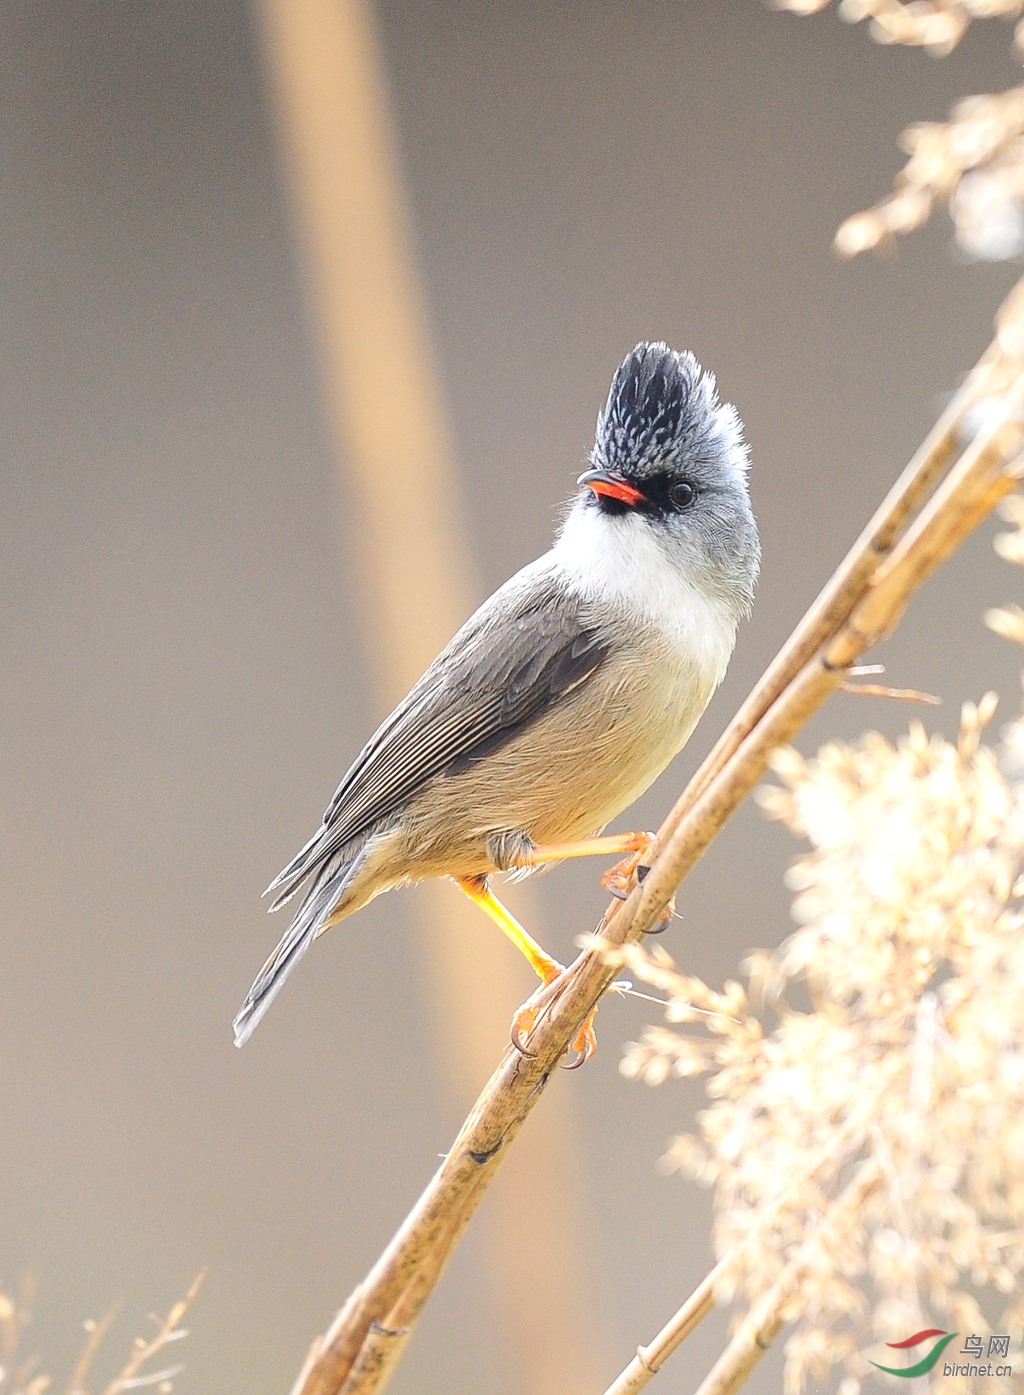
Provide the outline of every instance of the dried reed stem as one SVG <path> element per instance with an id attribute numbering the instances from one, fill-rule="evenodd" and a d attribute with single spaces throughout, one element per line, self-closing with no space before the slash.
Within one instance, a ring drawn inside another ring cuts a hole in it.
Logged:
<path id="1" fill-rule="evenodd" d="M 792 1314 L 806 1272 L 820 1267 L 821 1251 L 832 1244 L 837 1231 L 848 1224 L 866 1198 L 883 1182 L 883 1168 L 874 1158 L 859 1166 L 851 1181 L 828 1206 L 814 1230 L 797 1249 L 774 1282 L 744 1318 L 695 1395 L 734 1395 Z M 638 1348 L 637 1355 L 607 1390 L 604 1395 L 634 1395 L 645 1387 L 686 1337 L 713 1308 L 721 1295 L 716 1292 L 728 1261 L 721 1260 L 648 1346 Z M 843 1133 L 832 1140 L 827 1151 L 837 1160 L 847 1153 L 851 1139 Z"/>
<path id="2" fill-rule="evenodd" d="M 649 875 L 625 902 L 614 902 L 603 919 L 598 943 L 585 950 L 549 991 L 526 1057 L 508 1048 L 443 1163 L 383 1255 L 310 1353 L 293 1395 L 367 1395 L 381 1388 L 394 1360 L 362 1361 L 391 1329 L 392 1314 L 400 1314 L 406 1329 L 413 1323 L 501 1160 L 582 1021 L 610 984 L 616 970 L 600 947 L 635 942 L 651 927 L 679 883 L 763 773 L 771 749 L 791 739 L 864 652 L 894 627 L 911 593 L 1015 484 L 1021 437 L 1022 371 L 997 343 L 990 346 L 826 588 L 754 690 L 658 832 Z M 706 1382 L 701 1395 L 723 1395 L 752 1364 L 750 1347 L 735 1346 L 742 1332 L 758 1348 L 773 1335 L 770 1318 L 750 1317 Z M 1001 405 L 956 461 L 965 413 L 985 395 L 997 397 Z M 391 1340 L 404 1344 L 408 1331 Z"/>
<path id="3" fill-rule="evenodd" d="M 636 1356 L 607 1389 L 604 1395 L 632 1395 L 644 1388 L 668 1358 L 715 1306 L 715 1285 L 724 1266 L 720 1262 L 706 1276 L 669 1321 L 647 1345 L 638 1347 Z"/>
<path id="4" fill-rule="evenodd" d="M 847 1223 L 870 1193 L 882 1183 L 881 1169 L 876 1161 L 872 1160 L 863 1165 L 841 1195 L 832 1203 L 820 1226 L 800 1248 L 772 1286 L 751 1309 L 719 1358 L 697 1390 L 695 1395 L 735 1395 L 792 1314 L 793 1304 L 797 1301 L 802 1278 L 813 1256 L 825 1246 L 843 1223 Z"/>
<path id="5" fill-rule="evenodd" d="M 864 1166 L 839 1198 L 833 1203 L 822 1225 L 794 1257 L 777 1280 L 747 1316 L 698 1390 L 696 1395 L 734 1395 L 786 1322 L 787 1307 L 799 1290 L 801 1276 L 814 1251 L 827 1242 L 830 1233 L 853 1213 L 882 1180 L 878 1166 L 873 1162 Z M 677 1348 L 716 1304 L 715 1286 L 725 1262 L 720 1261 L 649 1344 L 637 1349 L 637 1355 L 606 1390 L 604 1395 L 633 1395 L 645 1388 Z"/>

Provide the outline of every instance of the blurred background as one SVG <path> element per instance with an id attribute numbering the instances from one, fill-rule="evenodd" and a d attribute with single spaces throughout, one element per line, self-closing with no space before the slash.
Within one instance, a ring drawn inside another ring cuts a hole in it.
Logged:
<path id="1" fill-rule="evenodd" d="M 1005 24 L 977 25 L 950 59 L 876 46 L 829 11 L 804 21 L 749 3 L 529 3 L 182 0 L 0 0 L 0 566 L 3 576 L 0 761 L 3 970 L 0 980 L 0 1282 L 9 1289 L 30 1273 L 40 1284 L 27 1343 L 65 1383 L 86 1318 L 124 1300 L 107 1363 L 207 1265 L 210 1272 L 190 1317 L 181 1392 L 286 1391 L 311 1340 L 375 1259 L 436 1165 L 504 1044 L 511 1012 L 534 986 L 512 948 L 449 887 L 395 892 L 319 943 L 243 1053 L 231 1046 L 231 1017 L 285 923 L 265 919 L 259 892 L 311 832 L 345 767 L 415 671 L 475 603 L 548 544 L 559 506 L 582 467 L 612 370 L 642 336 L 694 349 L 745 418 L 765 560 L 759 597 L 724 684 L 687 751 L 620 826 L 654 827 L 990 337 L 991 317 L 1015 270 L 957 262 L 944 215 L 888 258 L 839 263 L 829 247 L 837 223 L 888 190 L 905 124 L 944 117 L 957 97 L 1019 81 Z M 436 1294 L 390 1388 L 412 1391 L 601 1391 L 710 1266 L 708 1196 L 657 1167 L 668 1138 L 691 1127 L 699 1089 L 672 1083 L 654 1091 L 619 1077 L 621 1044 L 659 1016 L 652 1004 L 612 998 L 599 1014 L 600 1051 L 585 1069 L 554 1081 Z M 1012 597 L 1013 576 L 991 556 L 991 524 L 921 593 L 883 654 L 891 680 L 944 698 L 924 719 L 950 734 L 962 700 L 995 686 L 1015 704 L 1014 654 L 979 624 L 982 608 Z M 686 884 L 664 945 L 693 972 L 720 983 L 753 946 L 778 944 L 790 925 L 783 873 L 797 847 L 750 807 L 739 814 Z M 541 940 L 563 958 L 601 915 L 600 865 L 571 864 L 533 881 L 516 900 Z M 839 694 L 803 736 L 803 749 L 874 726 L 895 735 L 917 711 Z M 708 1321 L 659 1377 L 659 1391 L 690 1391 L 722 1346 L 725 1318 Z M 376 271 L 345 283 L 345 229 L 367 215 Z M 389 472 L 387 445 L 410 396 L 419 402 L 423 471 L 412 445 Z M 771 1354 L 748 1388 L 777 1391 L 780 1366 Z M 470 983 L 445 992 L 462 937 Z M 376 275 L 396 298 L 375 310 Z M 338 107 L 338 70 L 354 81 Z"/>

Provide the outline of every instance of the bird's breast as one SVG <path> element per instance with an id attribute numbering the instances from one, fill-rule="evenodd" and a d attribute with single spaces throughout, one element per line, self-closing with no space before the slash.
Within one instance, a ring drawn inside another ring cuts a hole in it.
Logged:
<path id="1" fill-rule="evenodd" d="M 450 873 L 454 863 L 462 875 L 488 871 L 486 844 L 491 833 L 523 829 L 537 845 L 560 842 L 597 832 L 633 802 L 661 772 L 686 741 L 714 691 L 715 683 L 705 668 L 653 629 L 633 626 L 632 633 L 619 635 L 612 653 L 596 673 L 499 748 L 453 775 L 434 778 L 408 808 L 404 823 L 410 859 Z"/>
<path id="2" fill-rule="evenodd" d="M 695 670 L 715 688 L 722 679 L 734 646 L 740 610 L 677 551 L 667 550 L 644 518 L 630 515 L 610 520 L 591 509 L 575 509 L 568 515 L 551 556 L 566 588 L 579 599 L 597 619 L 627 632 L 633 627 L 677 652 L 679 665 Z"/>

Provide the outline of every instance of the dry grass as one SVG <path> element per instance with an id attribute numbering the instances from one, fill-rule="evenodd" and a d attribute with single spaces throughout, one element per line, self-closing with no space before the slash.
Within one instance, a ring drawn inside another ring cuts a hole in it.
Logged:
<path id="1" fill-rule="evenodd" d="M 910 158 L 895 180 L 892 193 L 870 209 L 847 218 L 836 234 L 835 247 L 844 257 L 886 247 L 898 236 L 922 226 L 940 204 L 948 207 L 959 251 L 968 259 L 999 260 L 1024 253 L 1024 86 L 997 93 L 972 96 L 956 105 L 947 123 L 918 123 L 904 130 L 901 145 Z M 951 53 L 973 21 L 984 18 L 1015 20 L 1014 41 L 1018 53 L 1024 52 L 1024 2 L 1015 0 L 840 0 L 837 11 L 847 22 L 869 21 L 872 37 L 879 43 L 921 47 L 937 58 Z M 825 9 L 831 0 L 773 0 L 777 7 L 803 16 Z"/>
<path id="2" fill-rule="evenodd" d="M 879 43 L 923 47 L 933 56 L 942 57 L 953 51 L 975 19 L 992 18 L 1017 21 L 1024 10 L 1023 0 L 839 0 L 838 10 L 842 18 L 849 23 L 869 22 L 872 37 Z M 815 13 L 826 8 L 832 0 L 774 0 L 776 8 L 802 15 Z M 1018 22 L 1014 37 L 1019 43 L 1023 30 Z"/>
<path id="3" fill-rule="evenodd" d="M 67 1384 L 63 1385 L 43 1369 L 39 1357 L 23 1355 L 23 1335 L 32 1311 L 34 1293 L 31 1285 L 25 1285 L 16 1299 L 0 1292 L 0 1395 L 42 1395 L 62 1390 L 68 1395 L 125 1395 L 136 1390 L 154 1390 L 160 1395 L 171 1395 L 175 1379 L 184 1369 L 183 1363 L 166 1363 L 166 1349 L 189 1334 L 180 1324 L 205 1275 L 199 1273 L 184 1297 L 173 1305 L 165 1317 L 149 1315 L 155 1330 L 151 1336 L 135 1338 L 129 1355 L 112 1379 L 97 1384 L 93 1371 L 95 1360 L 118 1313 L 118 1307 L 113 1307 L 98 1321 L 90 1319 L 84 1323 L 85 1341 Z"/>

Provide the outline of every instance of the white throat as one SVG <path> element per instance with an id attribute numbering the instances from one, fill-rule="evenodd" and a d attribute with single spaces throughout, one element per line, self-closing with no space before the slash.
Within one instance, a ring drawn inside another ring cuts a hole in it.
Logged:
<path id="1" fill-rule="evenodd" d="M 586 600 L 598 606 L 610 608 L 623 617 L 652 625 L 700 668 L 715 687 L 721 681 L 734 645 L 738 619 L 733 609 L 719 597 L 708 593 L 682 559 L 675 561 L 653 535 L 646 519 L 628 514 L 609 518 L 595 509 L 576 506 L 570 512 L 552 550 L 571 587 Z"/>

